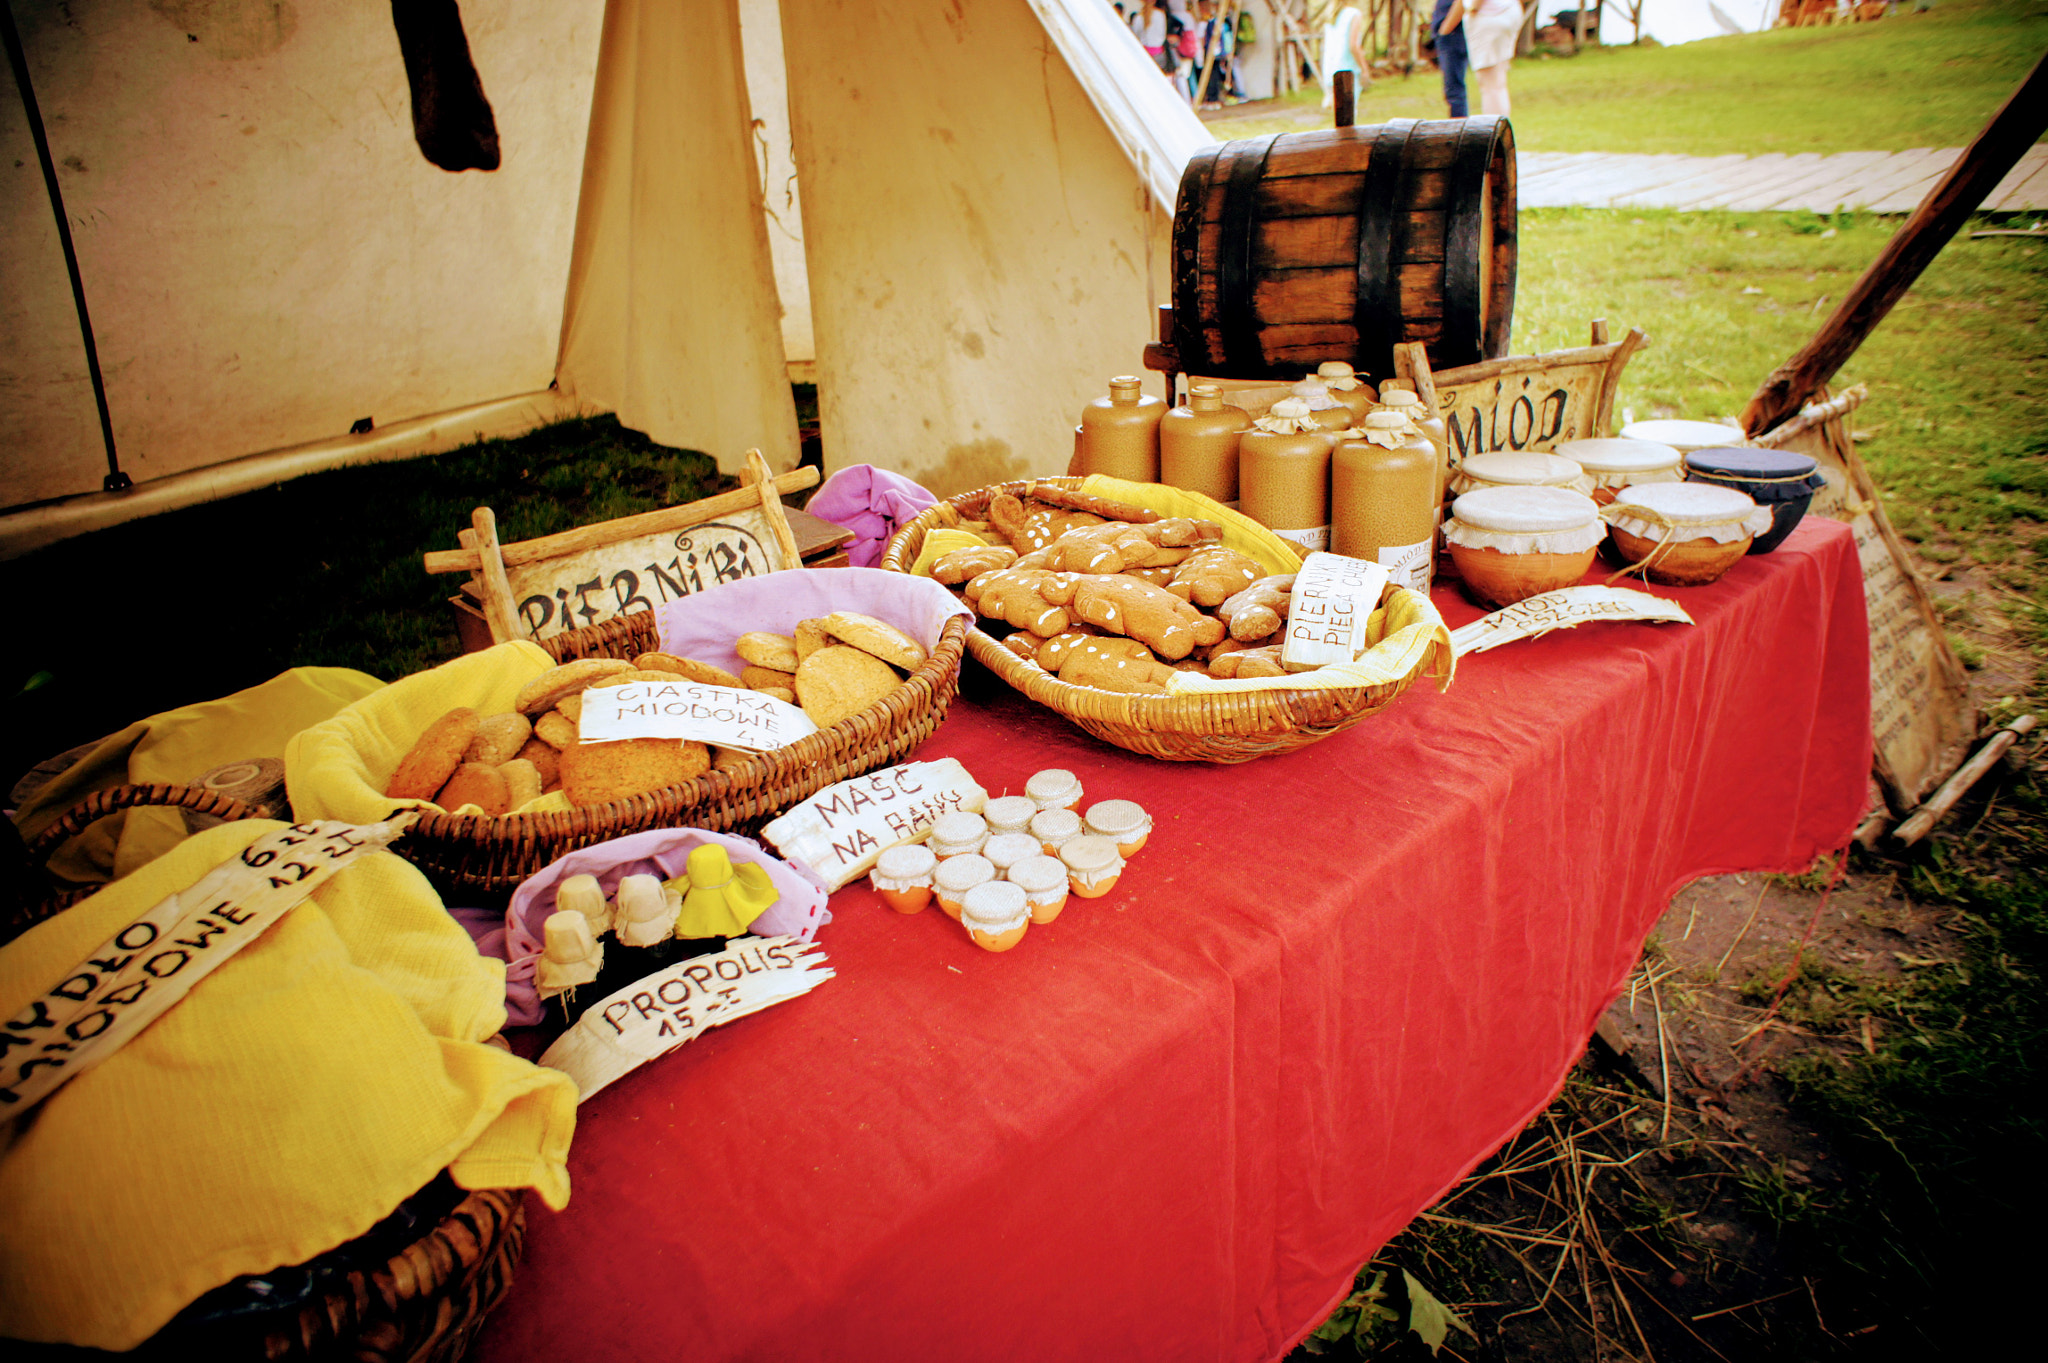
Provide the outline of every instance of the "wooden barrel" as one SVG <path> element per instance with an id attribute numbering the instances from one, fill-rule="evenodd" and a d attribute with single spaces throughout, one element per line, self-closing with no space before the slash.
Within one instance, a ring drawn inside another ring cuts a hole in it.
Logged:
<path id="1" fill-rule="evenodd" d="M 1228 142 L 1201 150 L 1190 160 L 1180 183 L 1173 230 L 1174 343 L 1182 372 L 1237 378 L 1294 378 L 1327 360 L 1343 360 L 1375 378 L 1393 374 L 1392 349 L 1398 343 L 1423 341 L 1434 369 L 1450 368 L 1502 356 L 1507 350 L 1517 266 L 1516 166 L 1512 131 L 1506 117 L 1486 116 L 1434 121 L 1411 120 Z"/>

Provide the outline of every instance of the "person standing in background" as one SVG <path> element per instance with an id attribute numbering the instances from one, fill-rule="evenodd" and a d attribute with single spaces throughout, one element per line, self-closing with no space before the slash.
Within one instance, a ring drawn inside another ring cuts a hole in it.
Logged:
<path id="1" fill-rule="evenodd" d="M 1460 118 L 1468 116 L 1469 108 L 1466 81 L 1468 58 L 1465 33 L 1461 24 L 1446 21 L 1455 8 L 1462 19 L 1462 0 L 1436 0 L 1431 19 L 1432 30 L 1436 33 L 1435 52 L 1449 117 Z"/>
<path id="2" fill-rule="evenodd" d="M 1465 53 L 1479 81 L 1482 113 L 1505 116 L 1510 113 L 1508 74 L 1524 15 L 1516 0 L 1452 0 L 1448 17 L 1440 22 L 1438 44 L 1441 62 L 1444 41 L 1463 24 Z"/>
<path id="3" fill-rule="evenodd" d="M 1325 26 L 1322 57 L 1323 91 L 1322 107 L 1329 108 L 1334 104 L 1335 75 L 1344 69 L 1355 73 L 1354 91 L 1359 94 L 1370 88 L 1371 83 L 1364 51 L 1364 19 L 1356 5 L 1342 5 L 1332 12 Z"/>

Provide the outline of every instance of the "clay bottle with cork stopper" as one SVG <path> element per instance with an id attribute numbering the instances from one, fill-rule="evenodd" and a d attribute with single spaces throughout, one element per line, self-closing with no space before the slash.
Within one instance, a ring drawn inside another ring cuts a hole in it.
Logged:
<path id="1" fill-rule="evenodd" d="M 1110 379 L 1108 397 L 1092 400 L 1083 411 L 1075 472 L 1081 475 L 1098 474 L 1146 483 L 1159 480 L 1159 427 L 1168 407 L 1163 399 L 1142 393 L 1140 376 L 1120 376 Z"/>
<path id="2" fill-rule="evenodd" d="M 1328 391 L 1320 377 L 1311 375 L 1293 384 L 1290 390 L 1291 396 L 1306 403 L 1314 420 L 1321 429 L 1331 433 L 1352 429 L 1355 419 L 1352 410 Z"/>
<path id="3" fill-rule="evenodd" d="M 1304 400 L 1289 397 L 1278 402 L 1241 437 L 1239 447 L 1239 510 L 1306 552 L 1329 549 L 1330 504 L 1329 490 L 1333 437 L 1321 428 Z"/>
<path id="4" fill-rule="evenodd" d="M 1384 410 L 1369 413 L 1359 436 L 1339 441 L 1332 457 L 1331 500 L 1331 550 L 1338 554 L 1384 565 L 1389 571 L 1389 583 L 1427 594 L 1431 583 L 1438 511 L 1437 456 L 1429 443 L 1398 411 Z"/>
<path id="5" fill-rule="evenodd" d="M 1357 376 L 1352 365 L 1342 361 L 1327 361 L 1319 364 L 1316 377 L 1322 382 L 1329 396 L 1346 407 L 1351 415 L 1351 426 L 1355 427 L 1374 406 L 1377 400 L 1374 390 Z"/>
<path id="6" fill-rule="evenodd" d="M 1190 385 L 1188 404 L 1171 410 L 1162 417 L 1159 428 L 1160 480 L 1168 485 L 1203 494 L 1223 503 L 1238 499 L 1238 448 L 1241 435 L 1251 427 L 1251 419 L 1243 409 L 1222 403 L 1220 391 L 1214 384 L 1198 383 Z"/>
<path id="7" fill-rule="evenodd" d="M 1381 388 L 1379 404 L 1401 412 L 1437 450 L 1448 477 L 1449 463 L 1449 443 L 1447 427 L 1442 415 L 1422 399 L 1405 380 L 1388 380 Z"/>

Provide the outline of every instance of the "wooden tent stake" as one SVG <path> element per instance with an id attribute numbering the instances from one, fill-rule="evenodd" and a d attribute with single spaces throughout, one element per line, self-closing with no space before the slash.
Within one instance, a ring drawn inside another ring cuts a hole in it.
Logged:
<path id="1" fill-rule="evenodd" d="M 1751 435 L 1763 434 L 1800 410 L 1806 399 L 1833 377 L 2017 161 L 2048 128 L 2048 54 L 2044 56 L 1875 259 L 1824 325 L 1792 359 L 1772 373 L 1744 408 L 1741 427 Z"/>
<path id="2" fill-rule="evenodd" d="M 1909 845 L 1924 837 L 1952 808 L 1960 799 L 2019 739 L 2036 726 L 2035 715 L 2026 714 L 2000 729 L 1966 764 L 1959 769 L 1915 812 L 1899 824 L 1893 835 L 1899 843 Z"/>

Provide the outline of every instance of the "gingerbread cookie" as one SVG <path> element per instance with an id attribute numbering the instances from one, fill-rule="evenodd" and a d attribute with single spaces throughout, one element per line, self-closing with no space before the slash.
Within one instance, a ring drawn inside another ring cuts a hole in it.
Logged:
<path id="1" fill-rule="evenodd" d="M 477 732 L 462 756 L 464 761 L 497 766 L 515 756 L 532 735 L 532 724 L 526 717 L 515 712 L 484 716 L 480 721 Z"/>
<path id="2" fill-rule="evenodd" d="M 633 667 L 644 673 L 661 673 L 681 677 L 685 680 L 740 689 L 743 685 L 738 677 L 723 669 L 713 665 L 663 652 L 651 652 L 640 655 L 633 662 Z"/>
<path id="3" fill-rule="evenodd" d="M 748 664 L 789 674 L 796 672 L 799 661 L 794 641 L 791 637 L 766 631 L 751 631 L 740 636 L 735 642 L 735 652 Z"/>
<path id="4" fill-rule="evenodd" d="M 821 649 L 805 660 L 796 673 L 794 690 L 801 708 L 821 728 L 827 728 L 869 707 L 894 690 L 901 680 L 888 664 L 873 655 L 846 645 L 836 645 Z"/>
<path id="5" fill-rule="evenodd" d="M 563 790 L 572 804 L 583 807 L 630 798 L 686 783 L 710 769 L 709 749 L 700 743 L 661 738 L 648 738 L 574 746 L 562 751 Z"/>
<path id="6" fill-rule="evenodd" d="M 554 708 L 564 697 L 578 693 L 599 679 L 634 670 L 633 664 L 620 659 L 590 658 L 564 663 L 541 674 L 526 684 L 518 694 L 513 709 L 530 716 Z"/>
<path id="7" fill-rule="evenodd" d="M 837 611 L 824 618 L 823 625 L 827 632 L 844 643 L 859 649 L 907 672 L 914 671 L 926 661 L 926 649 L 905 632 L 875 617 L 853 612 Z"/>
<path id="8" fill-rule="evenodd" d="M 477 805 L 486 814 L 494 817 L 504 814 L 511 807 L 507 780 L 496 767 L 473 762 L 460 764 L 438 793 L 435 802 L 447 810 L 456 810 L 467 805 Z"/>

